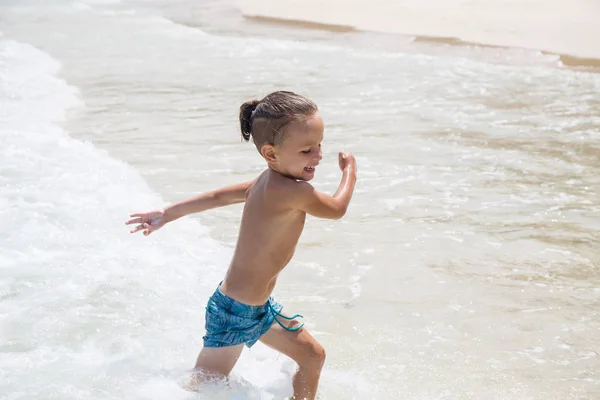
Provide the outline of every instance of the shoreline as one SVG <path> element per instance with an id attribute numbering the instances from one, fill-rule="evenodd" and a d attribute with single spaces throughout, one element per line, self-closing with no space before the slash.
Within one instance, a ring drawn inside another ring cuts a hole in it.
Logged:
<path id="1" fill-rule="evenodd" d="M 600 26 L 593 23 L 591 14 L 567 8 L 563 11 L 549 6 L 550 12 L 535 14 L 530 10 L 518 20 L 506 25 L 506 20 L 516 12 L 514 4 L 498 16 L 495 12 L 502 5 L 499 0 L 487 5 L 489 9 L 472 7 L 475 14 L 486 15 L 487 19 L 474 21 L 465 17 L 465 4 L 454 4 L 452 10 L 448 4 L 436 14 L 426 13 L 422 6 L 403 4 L 393 4 L 389 1 L 375 1 L 367 18 L 357 0 L 350 0 L 344 3 L 339 0 L 329 0 L 325 3 L 314 0 L 306 0 L 301 3 L 295 0 L 290 0 L 286 5 L 260 0 L 238 0 L 238 8 L 245 19 L 258 22 L 344 33 L 379 33 L 399 35 L 412 39 L 412 42 L 458 47 L 476 46 L 480 47 L 527 50 L 557 57 L 565 67 L 579 67 L 600 68 L 600 41 L 592 39 L 600 36 Z M 551 23 L 560 13 L 568 10 L 570 14 L 559 23 Z M 521 5 L 525 8 L 541 4 L 539 0 L 527 0 Z M 600 16 L 600 4 L 594 5 Z M 405 12 L 401 18 L 396 17 L 401 11 Z M 319 15 L 314 13 L 314 9 L 320 9 Z M 447 14 L 439 15 L 444 10 Z"/>

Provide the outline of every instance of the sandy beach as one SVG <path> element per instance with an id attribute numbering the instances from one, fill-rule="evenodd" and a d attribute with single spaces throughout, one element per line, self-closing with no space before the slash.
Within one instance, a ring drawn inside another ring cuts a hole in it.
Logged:
<path id="1" fill-rule="evenodd" d="M 382 0 L 367 1 L 363 0 L 291 0 L 283 2 L 275 2 L 267 0 L 239 0 L 239 6 L 244 16 L 294 21 L 303 21 L 371 31 L 395 33 L 407 35 L 459 41 L 488 45 L 531 49 L 586 59 L 600 59 L 600 26 L 597 22 L 600 15 L 600 3 L 587 0 L 576 0 L 569 3 L 556 1 L 532 0 L 515 1 L 509 0 L 488 0 L 484 1 L 460 0 L 443 1 L 437 0 L 406 0 L 402 1 Z"/>

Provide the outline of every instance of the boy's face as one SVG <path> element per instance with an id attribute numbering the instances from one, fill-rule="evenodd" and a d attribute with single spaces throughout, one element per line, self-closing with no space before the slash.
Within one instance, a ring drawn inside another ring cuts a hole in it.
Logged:
<path id="1" fill-rule="evenodd" d="M 309 181 L 314 177 L 316 167 L 322 158 L 321 145 L 324 133 L 324 123 L 319 113 L 316 113 L 306 120 L 289 124 L 286 128 L 288 130 L 287 136 L 281 145 L 274 146 L 274 162 L 271 163 L 273 168 L 283 174 L 300 180 Z"/>

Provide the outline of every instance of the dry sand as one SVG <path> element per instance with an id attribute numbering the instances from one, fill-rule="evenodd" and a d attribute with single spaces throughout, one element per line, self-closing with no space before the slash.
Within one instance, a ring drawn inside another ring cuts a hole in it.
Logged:
<path id="1" fill-rule="evenodd" d="M 532 49 L 584 59 L 594 64 L 596 59 L 600 59 L 600 11 L 600 0 L 574 0 L 570 2 L 553 0 L 371 0 L 279 0 L 239 0 L 238 4 L 244 16 L 290 21 L 302 21 L 333 26 L 333 28 L 396 33 L 414 36 L 454 40 L 489 45 Z"/>

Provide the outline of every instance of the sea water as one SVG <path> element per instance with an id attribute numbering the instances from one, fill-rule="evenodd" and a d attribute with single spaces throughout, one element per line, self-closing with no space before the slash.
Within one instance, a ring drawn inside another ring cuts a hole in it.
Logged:
<path id="1" fill-rule="evenodd" d="M 511 50 L 493 50 L 493 62 L 448 50 L 430 54 L 340 44 L 340 32 L 314 34 L 277 27 L 228 23 L 232 11 L 219 23 L 221 1 L 200 6 L 180 0 L 171 6 L 151 1 L 53 1 L 5 2 L 0 8 L 0 303 L 0 392 L 5 399 L 149 399 L 279 399 L 290 395 L 294 363 L 260 344 L 244 352 L 230 380 L 194 395 L 183 388 L 202 342 L 205 303 L 227 268 L 239 229 L 240 204 L 179 220 L 147 237 L 129 234 L 124 224 L 130 212 L 150 210 L 204 191 L 255 177 L 265 166 L 253 145 L 240 142 L 237 114 L 241 103 L 279 89 L 291 89 L 315 99 L 325 120 L 324 156 L 313 183 L 319 189 L 333 194 L 340 180 L 336 153 L 342 149 L 356 154 L 359 179 L 349 212 L 341 221 L 327 221 L 309 217 L 294 260 L 281 275 L 274 295 L 291 312 L 304 314 L 307 328 L 325 346 L 328 356 L 319 391 L 322 399 L 595 399 L 600 395 L 599 340 L 600 256 L 596 244 L 600 238 L 600 75 L 555 66 L 555 60 Z"/>

